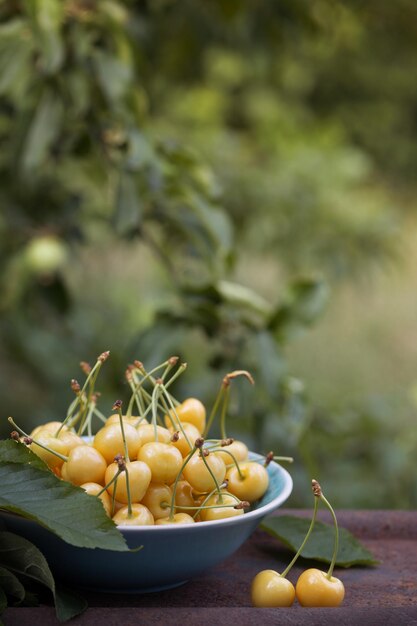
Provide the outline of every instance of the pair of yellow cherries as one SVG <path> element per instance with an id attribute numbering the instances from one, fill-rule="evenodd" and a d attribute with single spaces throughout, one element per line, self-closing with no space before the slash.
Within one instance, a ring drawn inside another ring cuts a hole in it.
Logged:
<path id="1" fill-rule="evenodd" d="M 273 570 L 263 570 L 256 575 L 251 585 L 251 597 L 253 606 L 261 608 L 288 607 L 292 606 L 296 597 L 301 606 L 308 607 L 337 607 L 343 602 L 345 591 L 343 583 L 337 578 L 332 576 L 337 557 L 339 538 L 337 520 L 333 509 L 323 494 L 319 483 L 313 479 L 312 484 L 313 493 L 315 497 L 314 511 L 309 529 L 299 549 L 286 569 L 280 574 Z M 286 578 L 288 573 L 298 558 L 307 542 L 314 527 L 318 506 L 321 499 L 332 514 L 335 528 L 335 542 L 333 556 L 327 573 L 315 568 L 308 569 L 301 574 L 295 586 Z"/>

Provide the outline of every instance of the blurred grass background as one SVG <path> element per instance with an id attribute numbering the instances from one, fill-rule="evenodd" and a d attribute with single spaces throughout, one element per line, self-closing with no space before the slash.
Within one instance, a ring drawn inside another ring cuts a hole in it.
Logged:
<path id="1" fill-rule="evenodd" d="M 105 348 L 112 351 L 100 384 L 104 413 L 117 397 L 128 398 L 123 369 L 135 357 L 150 366 L 176 353 L 190 365 L 176 387 L 177 396 L 198 395 L 210 406 L 223 374 L 242 367 L 254 372 L 256 388 L 236 380 L 230 411 L 230 429 L 259 451 L 295 455 L 293 505 L 308 505 L 311 475 L 322 481 L 336 506 L 413 508 L 417 504 L 416 457 L 416 242 L 415 164 L 417 156 L 417 88 L 411 78 L 416 61 L 417 7 L 412 0 L 339 3 L 325 0 L 309 4 L 298 0 L 220 1 L 4 0 L 0 6 L 0 395 L 2 399 L 2 436 L 7 436 L 6 415 L 11 414 L 25 427 L 62 416 L 71 398 L 69 379 L 79 376 L 79 360 L 93 361 Z"/>

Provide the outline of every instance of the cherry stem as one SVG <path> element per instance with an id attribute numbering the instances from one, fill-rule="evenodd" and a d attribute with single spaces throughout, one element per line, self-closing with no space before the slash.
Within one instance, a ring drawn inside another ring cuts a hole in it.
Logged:
<path id="1" fill-rule="evenodd" d="M 172 492 L 170 511 L 169 518 L 171 522 L 174 517 L 175 504 L 177 487 L 179 481 L 184 469 L 198 448 L 195 445 L 185 459 L 177 475 L 175 480 L 174 485 Z"/>
<path id="2" fill-rule="evenodd" d="M 220 504 L 221 503 L 223 502 L 222 496 L 222 493 L 218 482 L 213 472 L 208 463 L 204 454 L 204 451 L 200 449 L 200 456 L 203 461 L 213 480 L 216 486 L 216 491 L 218 492 Z"/>
<path id="3" fill-rule="evenodd" d="M 339 546 L 339 532 L 337 520 L 335 513 L 333 508 L 329 502 L 323 494 L 321 494 L 320 498 L 328 508 L 332 516 L 334 524 L 335 532 L 334 549 L 331 563 L 328 571 L 326 577 L 329 581 L 331 579 L 336 562 Z"/>
<path id="4" fill-rule="evenodd" d="M 155 441 L 158 441 L 157 418 L 158 412 L 157 414 L 158 408 L 158 398 L 161 393 L 161 389 L 160 385 L 155 385 L 152 395 L 152 424 L 154 429 L 154 433 Z"/>
<path id="5" fill-rule="evenodd" d="M 86 401 L 82 407 L 80 423 L 77 433 L 79 435 L 81 435 L 85 428 L 85 425 L 91 417 L 91 413 L 89 412 L 91 401 L 94 391 L 95 384 L 98 377 L 102 363 L 103 362 L 99 361 L 100 367 L 97 367 L 95 374 L 91 377 L 88 386 L 88 391 Z M 93 371 L 90 373 L 93 374 Z M 82 392 L 79 393 L 82 394 Z"/>
<path id="6" fill-rule="evenodd" d="M 176 378 L 184 372 L 188 364 L 184 363 L 180 365 L 177 371 L 166 384 L 166 387 L 168 387 L 174 382 Z M 166 373 L 176 364 L 170 364 L 169 369 L 168 367 L 166 371 L 162 376 L 162 381 L 164 381 Z M 142 375 L 147 373 L 142 364 L 142 368 L 138 368 Z M 171 398 L 177 406 L 181 403 L 174 398 L 174 397 L 170 395 Z M 151 381 L 155 386 L 156 382 L 154 377 L 150 376 Z M 144 389 L 143 391 L 144 394 L 150 396 Z M 169 362 L 171 360 L 168 360 L 168 364 Z"/>
<path id="7" fill-rule="evenodd" d="M 142 387 L 141 386 L 140 391 L 143 397 L 144 401 L 149 403 L 150 407 L 152 403 L 152 395 Z M 164 410 L 161 404 L 160 405 L 159 401 L 157 405 L 160 410 Z M 145 416 L 148 412 L 149 406 L 148 408 L 144 413 L 142 417 Z M 158 415 L 157 417 L 157 421 L 161 423 L 161 422 Z M 152 379 L 153 382 L 156 387 L 156 380 Z M 135 376 L 133 375 L 135 381 L 137 380 Z"/>
<path id="8" fill-rule="evenodd" d="M 227 386 L 225 389 L 220 417 L 220 426 L 221 436 L 223 439 L 227 439 L 226 428 L 226 416 L 230 398 L 230 386 Z"/>
<path id="9" fill-rule="evenodd" d="M 142 402 L 142 398 L 140 393 L 137 393 L 139 386 L 132 380 L 130 380 L 129 383 L 132 393 L 128 406 L 126 414 L 129 418 L 132 415 L 133 405 L 135 401 L 138 409 L 139 415 L 142 416 L 144 409 Z"/>
<path id="10" fill-rule="evenodd" d="M 319 501 L 319 497 L 315 496 L 314 501 L 314 508 L 313 515 L 311 521 L 310 526 L 304 539 L 301 545 L 292 560 L 284 571 L 279 575 L 284 578 L 285 578 L 292 567 L 300 555 L 309 538 L 314 527 L 315 522 L 317 514 L 318 507 Z"/>
<path id="11" fill-rule="evenodd" d="M 163 367 L 166 366 L 166 370 L 162 375 L 162 379 L 173 366 L 168 361 L 165 362 L 157 366 L 143 376 L 143 378 L 138 382 L 134 381 L 134 386 L 131 386 L 133 392 L 128 405 L 127 413 L 130 417 L 133 407 L 133 403 L 136 397 L 137 405 L 141 416 L 143 412 L 143 407 L 141 403 L 140 396 L 138 393 L 141 389 L 142 385 L 148 380 L 152 380 L 152 374 L 156 372 Z"/>
<path id="12" fill-rule="evenodd" d="M 20 434 L 32 440 L 32 442 L 47 451 L 53 454 L 65 462 L 68 460 L 68 457 L 57 452 L 51 448 L 41 443 L 29 435 L 20 428 L 14 421 L 12 417 L 9 417 L 8 420 Z"/>
<path id="13" fill-rule="evenodd" d="M 221 426 L 222 437 L 226 439 L 225 428 L 225 420 L 229 397 L 228 389 L 229 390 L 231 380 L 240 376 L 245 376 L 251 384 L 255 384 L 252 376 L 247 370 L 236 370 L 225 375 L 222 381 L 220 389 L 217 396 L 212 410 L 209 417 L 203 436 L 204 437 L 206 436 L 210 429 L 215 416 L 220 402 L 223 398 L 223 402 L 220 420 Z"/>
<path id="14" fill-rule="evenodd" d="M 101 422 L 105 424 L 107 421 L 107 419 L 99 409 L 97 409 L 96 405 L 95 405 L 93 410 L 94 414 Z"/>
<path id="15" fill-rule="evenodd" d="M 182 505 L 177 508 L 196 511 L 195 517 L 201 510 L 203 510 L 217 508 L 235 508 L 236 504 L 217 504 L 213 505 L 208 505 L 192 506 L 188 506 Z M 168 508 L 169 505 L 165 504 L 167 503 L 162 503 L 161 506 L 163 508 Z M 208 496 L 206 500 L 204 501 L 208 500 Z"/>
<path id="16" fill-rule="evenodd" d="M 126 486 L 128 502 L 128 517 L 131 518 L 132 516 L 132 504 L 130 486 L 129 472 L 127 468 L 128 467 L 125 467 L 126 481 Z"/>
<path id="17" fill-rule="evenodd" d="M 294 462 L 294 458 L 293 457 L 279 456 L 274 456 L 273 459 L 274 461 L 283 462 L 293 463 Z"/>
<path id="18" fill-rule="evenodd" d="M 198 515 L 200 511 L 201 510 L 205 507 L 205 503 L 217 492 L 217 487 L 216 487 L 207 494 L 202 502 L 197 509 L 193 517 L 195 519 Z M 221 486 L 221 488 L 227 487 L 226 486 L 226 482 L 223 482 Z"/>
<path id="19" fill-rule="evenodd" d="M 87 426 L 87 432 L 89 437 L 91 438 L 92 436 L 92 417 L 94 413 L 95 403 L 91 402 L 89 406 L 89 410 L 85 421 L 85 425 Z"/>
<path id="20" fill-rule="evenodd" d="M 209 432 L 212 425 L 214 419 L 217 413 L 218 408 L 221 400 L 222 400 L 224 394 L 225 388 L 223 384 L 222 384 L 218 393 L 214 404 L 209 417 L 207 421 L 207 423 L 206 427 L 202 436 L 205 437 Z"/>
<path id="21" fill-rule="evenodd" d="M 222 447 L 218 448 L 210 448 L 210 452 L 224 452 L 228 454 L 231 457 L 239 475 L 239 477 L 242 481 L 244 478 L 244 476 L 241 471 L 240 468 L 239 464 L 234 454 L 226 449 L 226 445 Z"/>
<path id="22" fill-rule="evenodd" d="M 124 453 L 125 459 L 128 463 L 130 460 L 128 450 L 127 442 L 126 440 L 124 426 L 122 412 L 122 405 L 121 401 L 118 401 L 117 406 L 115 407 L 119 416 L 119 419 L 122 437 L 124 448 Z"/>
<path id="23" fill-rule="evenodd" d="M 100 355 L 97 360 L 94 366 L 89 373 L 85 382 L 83 386 L 77 395 L 75 402 L 72 402 L 69 410 L 66 417 L 61 425 L 55 434 L 57 438 L 64 425 L 69 421 L 73 414 L 76 408 L 81 401 L 84 393 L 92 378 L 96 374 L 94 382 L 104 361 L 102 357 L 104 355 Z"/>
<path id="24" fill-rule="evenodd" d="M 166 413 L 171 421 L 174 428 L 178 427 L 181 431 L 188 445 L 191 449 L 192 445 L 187 435 L 179 418 L 173 403 L 171 397 L 166 388 L 162 383 L 161 388 L 167 399 L 170 405 L 171 409 L 175 416 L 177 423 L 175 424 L 170 411 L 166 404 L 164 398 L 162 398 L 162 402 L 167 408 Z"/>
<path id="25" fill-rule="evenodd" d="M 169 380 L 165 385 L 166 389 L 167 388 L 172 385 L 175 381 L 187 368 L 187 363 L 181 363 L 177 371 Z"/>
<path id="26" fill-rule="evenodd" d="M 119 468 L 117 472 L 109 482 L 97 493 L 97 497 L 98 497 L 104 493 L 113 483 L 116 483 L 119 476 L 124 470 Z M 114 496 L 115 491 L 114 489 L 113 494 Z"/>

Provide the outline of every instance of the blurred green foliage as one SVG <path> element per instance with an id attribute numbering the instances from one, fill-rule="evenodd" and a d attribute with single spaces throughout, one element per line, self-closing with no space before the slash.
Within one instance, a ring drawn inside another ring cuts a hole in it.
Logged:
<path id="1" fill-rule="evenodd" d="M 237 381 L 231 408 L 231 429 L 259 450 L 297 455 L 295 501 L 304 502 L 306 481 L 313 468 L 331 475 L 331 464 L 313 452 L 326 446 L 360 477 L 375 465 L 376 450 L 385 450 L 393 433 L 376 417 L 377 446 L 363 447 L 360 464 L 349 449 L 369 434 L 361 419 L 344 418 L 350 409 L 343 406 L 331 436 L 307 402 L 303 384 L 287 367 L 287 346 L 319 317 L 329 297 L 329 287 L 362 275 L 399 254 L 396 236 L 401 223 L 401 209 L 391 207 L 391 187 L 407 188 L 413 176 L 417 91 L 409 78 L 415 57 L 415 6 L 411 0 L 343 4 L 324 0 L 309 4 L 298 0 L 248 2 L 212 0 L 199 4 L 190 0 L 127 1 L 114 0 L 4 0 L 0 6 L 0 339 L 2 411 L 27 425 L 61 415 L 71 396 L 68 382 L 79 359 L 92 360 L 106 348 L 112 351 L 102 383 L 103 406 L 126 393 L 123 372 L 128 360 L 138 358 L 150 366 L 175 353 L 191 365 L 177 387 L 179 397 L 192 393 L 211 403 L 223 374 L 234 369 L 249 369 L 257 381 L 254 390 Z M 366 499 L 359 483 L 341 502 L 361 505 Z M 416 502 L 404 484 L 394 505 L 407 506 Z M 393 481 L 405 474 L 405 463 L 392 465 Z M 349 475 L 341 474 L 333 488 L 351 484 Z M 380 506 L 388 486 L 370 504 Z"/>

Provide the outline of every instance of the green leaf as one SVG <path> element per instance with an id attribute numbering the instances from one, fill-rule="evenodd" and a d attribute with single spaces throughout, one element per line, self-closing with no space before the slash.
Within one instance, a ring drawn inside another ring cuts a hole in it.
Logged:
<path id="1" fill-rule="evenodd" d="M 240 284 L 234 282 L 223 280 L 219 280 L 216 286 L 221 296 L 226 303 L 232 305 L 237 308 L 246 307 L 255 311 L 266 317 L 270 312 L 271 308 L 269 302 L 252 289 Z"/>
<path id="2" fill-rule="evenodd" d="M 309 528 L 310 520 L 293 516 L 267 517 L 262 524 L 261 528 L 296 552 L 300 546 Z M 369 551 L 345 528 L 339 528 L 339 548 L 336 565 L 342 567 L 350 567 L 356 565 L 375 565 L 379 563 Z M 334 526 L 316 521 L 313 532 L 301 554 L 302 557 L 319 561 L 330 563 L 332 558 L 334 542 Z"/>
<path id="3" fill-rule="evenodd" d="M 189 199 L 188 206 L 195 214 L 208 235 L 213 245 L 226 253 L 231 249 L 233 236 L 232 226 L 228 215 L 221 209 L 209 203 L 200 195 L 196 193 L 189 193 Z"/>
<path id="4" fill-rule="evenodd" d="M 122 172 L 116 194 L 115 210 L 113 219 L 116 231 L 121 235 L 126 235 L 138 229 L 140 225 L 142 217 L 142 207 L 138 195 L 134 178 L 130 175 Z"/>
<path id="5" fill-rule="evenodd" d="M 88 604 L 84 598 L 77 593 L 71 590 L 71 591 L 59 584 L 57 584 L 55 590 L 55 605 L 57 617 L 61 621 L 66 621 L 83 612 L 88 608 Z"/>
<path id="6" fill-rule="evenodd" d="M 125 540 L 114 524 L 106 515 L 100 501 L 87 495 L 84 490 L 59 479 L 47 469 L 39 467 L 39 462 L 43 464 L 33 453 L 22 444 L 9 440 L 0 442 L 0 507 L 36 521 L 56 534 L 68 543 L 81 547 L 94 548 L 98 547 L 109 550 L 124 551 L 128 550 Z"/>
<path id="7" fill-rule="evenodd" d="M 32 42 L 25 36 L 25 24 L 23 20 L 14 19 L 0 27 L 0 94 L 10 93 L 17 98 L 22 97 L 26 86 L 26 79 L 29 75 L 29 65 L 32 51 Z"/>
<path id="8" fill-rule="evenodd" d="M 18 575 L 27 577 L 47 587 L 52 593 L 54 597 L 57 617 L 61 621 L 66 621 L 79 614 L 87 608 L 87 603 L 79 596 L 64 589 L 56 589 L 55 581 L 45 558 L 38 548 L 27 540 L 17 535 L 3 530 L 0 534 L 0 564 Z"/>
<path id="9" fill-rule="evenodd" d="M 7 569 L 0 566 L 0 586 L 8 596 L 10 595 L 14 596 L 17 600 L 19 602 L 23 601 L 25 597 L 25 591 L 24 587 L 17 577 L 11 572 Z"/>
<path id="10" fill-rule="evenodd" d="M 33 117 L 28 133 L 24 147 L 24 152 L 22 158 L 22 169 L 26 171 L 30 170 L 40 165 L 47 158 L 50 147 L 56 139 L 60 129 L 63 111 L 62 103 L 52 91 L 46 90 L 42 96 Z"/>
<path id="11" fill-rule="evenodd" d="M 8 531 L 0 531 L 0 565 L 13 573 L 30 578 L 44 585 L 54 592 L 55 586 L 53 577 L 45 558 L 38 548 L 26 539 Z"/>
<path id="12" fill-rule="evenodd" d="M 61 68 L 64 57 L 64 51 L 61 30 L 64 8 L 62 3 L 55 0 L 25 0 L 25 7 L 31 22 L 31 26 L 39 47 L 42 57 L 42 69 L 45 73 L 50 74 L 54 73 Z"/>
<path id="13" fill-rule="evenodd" d="M 0 616 L 7 606 L 7 598 L 5 593 L 4 591 L 0 586 Z"/>
<path id="14" fill-rule="evenodd" d="M 96 50 L 94 54 L 94 61 L 96 77 L 109 103 L 117 104 L 120 99 L 126 94 L 132 79 L 132 66 L 125 60 L 119 59 L 108 53 L 102 50 Z"/>
<path id="15" fill-rule="evenodd" d="M 329 295 L 329 287 L 323 280 L 311 278 L 300 278 L 293 281 L 287 292 L 283 303 L 279 305 L 275 311 L 271 316 L 269 323 L 269 328 L 281 339 L 293 331 L 299 330 L 312 324 L 321 314 L 328 301 Z"/>
<path id="16" fill-rule="evenodd" d="M 48 466 L 35 454 L 24 445 L 23 445 L 11 440 L 0 441 L 0 463 L 12 463 L 23 464 L 27 463 L 36 468 L 45 472 L 50 473 Z M 1 487 L 0 492 L 1 494 Z"/>

